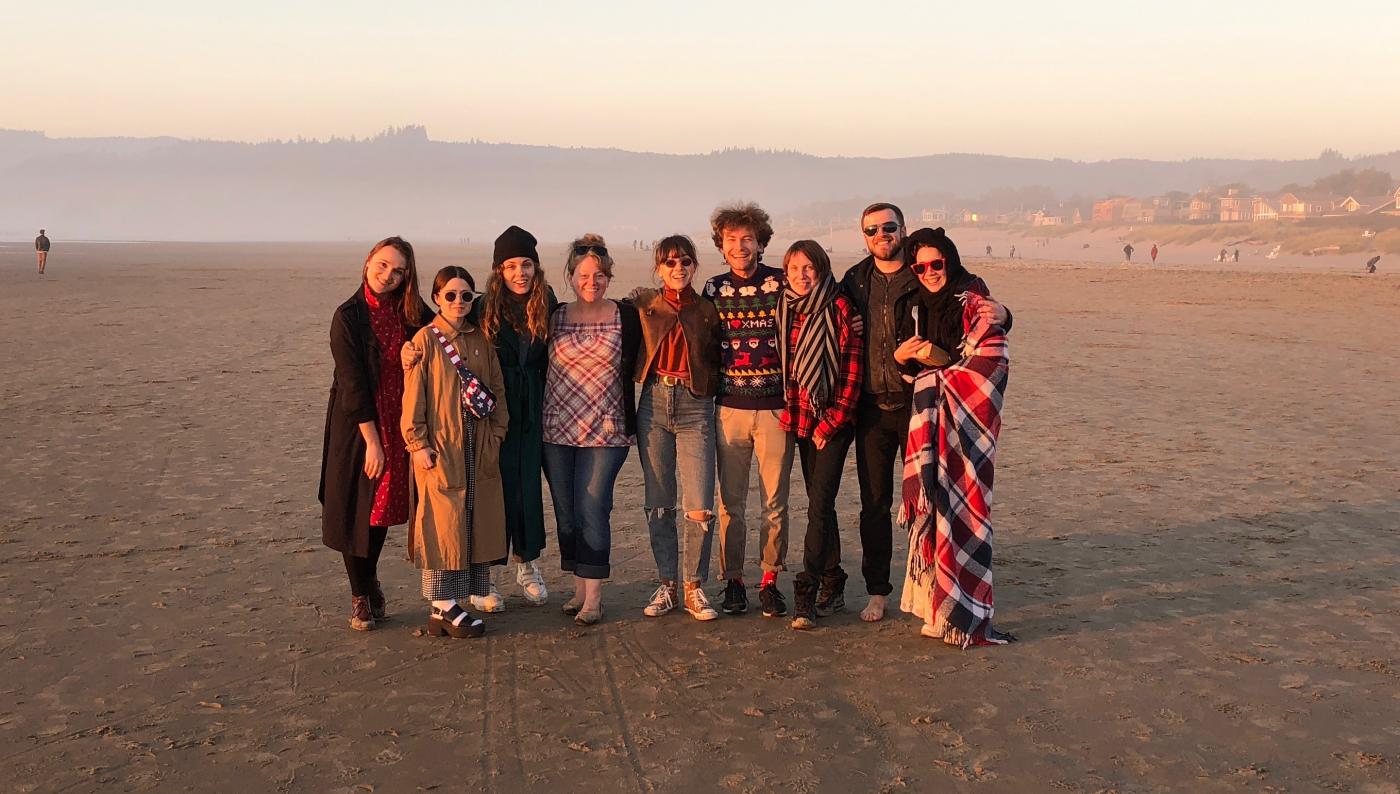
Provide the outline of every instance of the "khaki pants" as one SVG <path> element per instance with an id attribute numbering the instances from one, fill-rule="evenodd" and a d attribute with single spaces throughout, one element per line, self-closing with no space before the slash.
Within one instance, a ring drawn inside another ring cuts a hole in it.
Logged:
<path id="1" fill-rule="evenodd" d="M 757 456 L 762 513 L 762 544 L 761 567 L 766 573 L 786 570 L 785 561 L 788 543 L 788 515 L 787 506 L 794 447 L 793 434 L 780 428 L 781 410 L 750 410 L 718 406 L 716 412 L 716 452 L 719 486 L 719 538 L 724 580 L 738 579 L 743 576 L 748 528 L 745 515 L 752 462 Z"/>

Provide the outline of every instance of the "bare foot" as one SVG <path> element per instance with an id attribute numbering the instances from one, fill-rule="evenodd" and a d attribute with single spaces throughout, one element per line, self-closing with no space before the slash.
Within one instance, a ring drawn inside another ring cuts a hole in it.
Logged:
<path id="1" fill-rule="evenodd" d="M 882 620 L 884 616 L 887 600 L 887 596 L 871 595 L 867 604 L 860 614 L 860 618 L 866 622 L 876 622 Z"/>

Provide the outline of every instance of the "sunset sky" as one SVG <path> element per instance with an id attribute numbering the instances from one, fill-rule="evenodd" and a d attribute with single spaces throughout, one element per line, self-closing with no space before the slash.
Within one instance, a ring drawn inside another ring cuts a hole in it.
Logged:
<path id="1" fill-rule="evenodd" d="M 10 4 L 0 54 L 0 128 L 40 130 L 52 136 L 165 135 L 236 140 L 371 135 L 391 125 L 423 124 L 432 138 L 689 153 L 734 146 L 798 150 L 819 155 L 903 156 L 947 152 L 973 152 L 1037 157 L 1178 159 L 1196 156 L 1307 158 L 1330 146 L 1350 156 L 1400 149 L 1400 1 L 1378 2 L 967 3 L 705 2 L 490 3 L 436 0 L 216 4 L 135 0 L 121 3 L 48 1 Z"/>

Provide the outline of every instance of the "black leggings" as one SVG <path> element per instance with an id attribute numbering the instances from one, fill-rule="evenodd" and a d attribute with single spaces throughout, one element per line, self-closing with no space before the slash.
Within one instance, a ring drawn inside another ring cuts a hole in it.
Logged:
<path id="1" fill-rule="evenodd" d="M 350 583 L 352 595 L 356 597 L 368 597 L 374 590 L 374 586 L 377 579 L 377 564 L 387 537 L 388 527 L 373 526 L 369 528 L 369 556 L 360 558 L 347 553 L 343 554 L 346 570 Z"/>

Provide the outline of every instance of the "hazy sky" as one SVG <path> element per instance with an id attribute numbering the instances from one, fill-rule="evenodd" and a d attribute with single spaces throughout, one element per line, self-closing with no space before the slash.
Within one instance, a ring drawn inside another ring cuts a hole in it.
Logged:
<path id="1" fill-rule="evenodd" d="M 960 152 L 1072 158 L 1311 157 L 1329 146 L 1351 156 L 1400 149 L 1400 0 L 1380 2 L 1022 2 L 620 2 L 483 2 L 468 0 L 195 3 L 140 0 L 88 2 L 3 0 L 5 31 L 0 40 L 0 127 L 47 131 L 51 136 L 156 135 L 242 140 L 370 135 L 391 125 L 424 124 L 432 138 L 700 153 L 729 146 L 793 149 L 816 154 L 892 156 Z"/>

